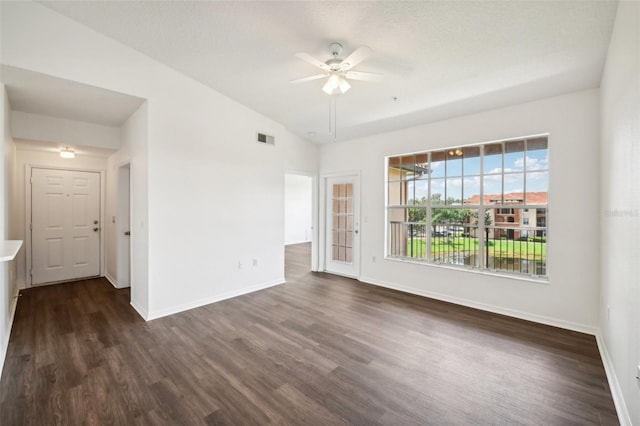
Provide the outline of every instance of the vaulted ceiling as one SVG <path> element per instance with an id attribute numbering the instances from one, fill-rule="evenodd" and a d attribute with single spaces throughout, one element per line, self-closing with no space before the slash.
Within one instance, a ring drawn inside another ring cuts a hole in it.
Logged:
<path id="1" fill-rule="evenodd" d="M 599 86 L 617 5 L 615 1 L 483 1 L 375 2 L 200 2 L 183 1 L 163 2 L 41 2 L 49 7 L 179 71 L 277 121 L 302 137 L 320 143 L 334 140 L 328 133 L 330 97 L 321 91 L 324 79 L 293 86 L 290 80 L 317 74 L 317 69 L 296 57 L 295 52 L 306 52 L 323 61 L 330 58 L 328 44 L 339 41 L 344 47 L 344 57 L 362 45 L 370 46 L 374 53 L 358 66 L 357 70 L 384 73 L 384 81 L 376 83 L 353 81 L 351 90 L 336 99 L 338 139 L 344 140 L 478 111 Z"/>

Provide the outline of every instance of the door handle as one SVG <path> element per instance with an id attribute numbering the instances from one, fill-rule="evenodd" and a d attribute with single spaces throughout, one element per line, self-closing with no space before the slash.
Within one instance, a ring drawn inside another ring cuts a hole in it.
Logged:
<path id="1" fill-rule="evenodd" d="M 99 228 L 98 227 L 94 227 L 93 230 L 94 232 L 98 232 L 99 230 Z"/>
<path id="2" fill-rule="evenodd" d="M 129 231 L 125 231 L 124 234 L 126 236 L 130 236 L 131 234 L 131 232 Z"/>

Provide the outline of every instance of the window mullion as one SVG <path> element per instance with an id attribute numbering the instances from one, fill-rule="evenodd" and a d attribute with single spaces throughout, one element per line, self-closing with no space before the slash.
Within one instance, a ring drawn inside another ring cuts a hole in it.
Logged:
<path id="1" fill-rule="evenodd" d="M 501 144 L 501 187 L 500 196 L 501 204 L 503 205 L 505 204 L 504 195 L 504 187 L 505 173 L 504 166 L 505 148 L 505 144 L 503 141 Z"/>
<path id="2" fill-rule="evenodd" d="M 431 175 L 432 167 L 431 160 L 432 156 L 430 151 L 427 157 L 428 166 L 429 170 L 428 175 L 427 202 L 427 208 L 425 220 L 425 235 L 426 261 L 430 263 L 432 258 L 431 231 L 432 204 L 431 197 L 432 196 L 431 189 Z"/>
<path id="3" fill-rule="evenodd" d="M 484 146 L 480 146 L 480 195 L 480 207 L 478 211 L 478 226 L 476 234 L 478 239 L 479 265 L 475 265 L 480 269 L 485 269 L 486 260 L 485 259 L 485 249 L 484 251 L 485 244 L 484 240 L 485 232 L 485 219 L 484 196 Z"/>
<path id="4" fill-rule="evenodd" d="M 524 154 L 523 175 L 523 203 L 526 207 L 527 205 L 527 201 L 526 197 L 527 191 L 527 141 L 525 138 L 524 143 Z"/>

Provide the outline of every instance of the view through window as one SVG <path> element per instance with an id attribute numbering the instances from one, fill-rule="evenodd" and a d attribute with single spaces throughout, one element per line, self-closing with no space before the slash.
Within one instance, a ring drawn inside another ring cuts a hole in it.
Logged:
<path id="1" fill-rule="evenodd" d="M 533 137 L 387 157 L 387 257 L 438 264 L 455 265 L 475 269 L 539 277 L 546 277 L 547 244 L 548 136 Z"/>

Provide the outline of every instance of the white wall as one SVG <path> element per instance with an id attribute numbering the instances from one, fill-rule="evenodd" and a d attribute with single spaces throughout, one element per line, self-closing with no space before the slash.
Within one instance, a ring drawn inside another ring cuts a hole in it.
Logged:
<path id="1" fill-rule="evenodd" d="M 3 136 L 3 145 L 0 151 L 0 187 L 2 191 L 0 198 L 0 240 L 17 238 L 10 229 L 13 218 L 11 199 L 14 189 L 14 167 L 13 167 L 15 148 L 10 132 L 10 106 L 4 85 L 0 83 L 0 91 L 2 98 L 0 105 L 2 119 L 0 132 Z M 5 360 L 17 298 L 18 290 L 15 277 L 15 261 L 9 262 L 0 262 L 0 375 Z"/>
<path id="2" fill-rule="evenodd" d="M 360 169 L 361 175 L 361 280 L 503 313 L 569 328 L 594 332 L 598 325 L 598 227 L 599 219 L 598 186 L 599 90 L 590 90 L 387 133 L 339 144 L 323 145 L 321 152 L 321 173 Z M 384 190 L 385 156 L 549 132 L 550 162 L 548 284 L 437 267 L 384 260 L 385 203 Z"/>
<path id="3" fill-rule="evenodd" d="M 95 124 L 28 113 L 17 111 L 11 111 L 11 131 L 14 138 L 36 141 L 52 142 L 57 145 L 82 146 L 110 149 L 118 149 L 120 145 L 120 129 L 116 127 L 106 126 Z"/>
<path id="4" fill-rule="evenodd" d="M 618 409 L 622 419 L 628 424 L 640 425 L 640 380 L 635 378 L 640 361 L 640 281 L 637 267 L 640 254 L 640 3 L 624 1 L 619 3 L 615 25 L 611 40 L 601 86 L 602 98 L 601 193 L 601 284 L 602 288 L 601 327 L 607 353 L 614 375 L 613 384 L 619 397 Z"/>
<path id="5" fill-rule="evenodd" d="M 132 194 L 140 205 L 134 205 L 132 213 L 141 219 L 130 230 L 138 235 L 148 232 L 148 268 L 143 265 L 131 265 L 136 270 L 148 269 L 148 317 L 156 317 L 282 282 L 284 277 L 284 170 L 315 170 L 317 147 L 296 137 L 279 124 L 139 53 L 93 31 L 38 4 L 22 2 L 2 2 L 2 62 L 7 65 L 71 80 L 147 99 L 147 132 L 146 163 L 131 169 L 133 183 L 147 181 L 148 192 Z M 263 146 L 253 142 L 257 129 L 276 136 L 276 146 Z M 148 221 L 143 220 L 144 214 L 136 210 L 148 211 Z M 24 31 L 24 28 L 39 28 L 37 32 Z"/>
<path id="6" fill-rule="evenodd" d="M 287 173 L 285 176 L 285 190 L 284 194 L 285 206 L 285 217 L 284 221 L 285 233 L 285 245 L 312 241 L 312 210 L 313 178 L 308 176 Z"/>

